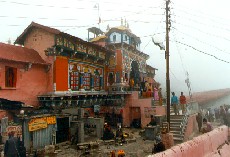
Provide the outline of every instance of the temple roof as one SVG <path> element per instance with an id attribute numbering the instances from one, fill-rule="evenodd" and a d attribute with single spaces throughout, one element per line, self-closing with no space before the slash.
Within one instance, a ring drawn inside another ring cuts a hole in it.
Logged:
<path id="1" fill-rule="evenodd" d="M 102 36 L 99 36 L 91 40 L 90 42 L 94 42 L 99 41 L 103 39 L 108 38 L 104 35 L 100 35 Z"/>
<path id="2" fill-rule="evenodd" d="M 95 48 L 100 49 L 100 50 L 109 52 L 109 50 L 103 47 L 93 43 L 85 41 L 80 38 L 73 36 L 67 33 L 61 32 L 60 30 L 46 26 L 33 22 L 24 30 L 24 32 L 16 39 L 15 44 L 25 45 L 24 44 L 24 42 L 28 34 L 33 28 L 39 28 L 48 32 L 56 35 L 60 35 L 69 39 L 73 41 L 75 41 L 79 42 L 83 44 L 86 44 L 87 46 L 91 46 Z"/>

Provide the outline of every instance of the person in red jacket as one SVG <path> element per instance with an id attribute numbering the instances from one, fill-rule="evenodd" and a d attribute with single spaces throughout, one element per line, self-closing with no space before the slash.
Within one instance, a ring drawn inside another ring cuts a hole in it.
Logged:
<path id="1" fill-rule="evenodd" d="M 179 99 L 182 112 L 182 114 L 184 114 L 186 110 L 186 106 L 187 102 L 186 103 L 186 98 L 183 94 L 183 92 L 181 92 L 181 95 Z"/>

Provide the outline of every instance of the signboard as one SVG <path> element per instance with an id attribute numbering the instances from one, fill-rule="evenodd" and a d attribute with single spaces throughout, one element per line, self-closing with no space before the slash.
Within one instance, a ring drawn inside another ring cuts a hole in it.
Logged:
<path id="1" fill-rule="evenodd" d="M 51 117 L 47 117 L 47 122 L 48 126 L 50 124 L 56 124 L 56 117 L 54 116 L 49 116 Z"/>
<path id="2" fill-rule="evenodd" d="M 39 130 L 45 128 L 47 128 L 48 124 L 47 123 L 46 117 L 41 117 L 43 118 L 39 118 L 31 119 L 29 123 L 28 122 L 29 130 L 30 131 L 34 131 Z"/>
<path id="3" fill-rule="evenodd" d="M 31 119 L 29 123 L 28 122 L 29 130 L 30 131 L 34 131 L 46 128 L 49 126 L 47 125 L 56 124 L 56 117 L 54 116 L 50 116 L 48 117 L 42 117 Z"/>

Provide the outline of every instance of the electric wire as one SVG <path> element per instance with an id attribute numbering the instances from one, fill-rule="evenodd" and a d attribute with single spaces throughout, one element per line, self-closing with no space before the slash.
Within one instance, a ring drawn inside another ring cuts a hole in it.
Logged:
<path id="1" fill-rule="evenodd" d="M 183 6 L 179 4 L 178 4 L 174 6 L 179 6 L 180 8 L 180 5 L 182 9 L 179 8 L 175 9 L 177 10 L 189 15 L 190 15 L 203 19 L 208 19 L 213 22 L 214 19 L 215 22 L 222 20 L 226 21 L 225 22 L 230 20 L 230 19 L 227 19 L 220 16 L 216 16 L 205 13 L 199 10 L 197 10 Z M 227 24 L 221 23 L 221 25 L 229 25 Z M 188 12 L 188 10 L 192 11 L 193 13 Z M 194 14 L 194 12 L 197 13 L 199 14 Z M 183 9 L 186 9 L 186 11 L 184 10 Z M 202 16 L 204 17 L 201 17 Z"/>
<path id="2" fill-rule="evenodd" d="M 195 37 L 190 35 L 187 33 L 185 33 L 179 30 L 174 27 L 171 27 L 178 32 L 191 38 L 199 42 L 209 46 L 216 49 L 217 50 L 226 54 L 230 55 L 230 52 L 226 52 L 226 51 L 221 49 L 217 47 L 212 44 L 202 41 Z"/>
<path id="3" fill-rule="evenodd" d="M 207 53 L 196 48 L 192 46 L 179 41 L 173 41 L 171 42 L 175 42 L 188 47 L 196 51 L 204 54 L 212 57 L 216 59 L 217 60 L 227 63 L 230 63 L 230 62 L 219 58 L 217 56 Z"/>

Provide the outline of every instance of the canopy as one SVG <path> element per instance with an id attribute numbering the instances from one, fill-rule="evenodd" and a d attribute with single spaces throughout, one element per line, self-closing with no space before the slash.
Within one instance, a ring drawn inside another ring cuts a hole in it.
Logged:
<path id="1" fill-rule="evenodd" d="M 20 110 L 22 107 L 24 103 L 19 101 L 12 101 L 7 99 L 1 98 L 0 99 L 0 109 L 5 110 Z"/>

